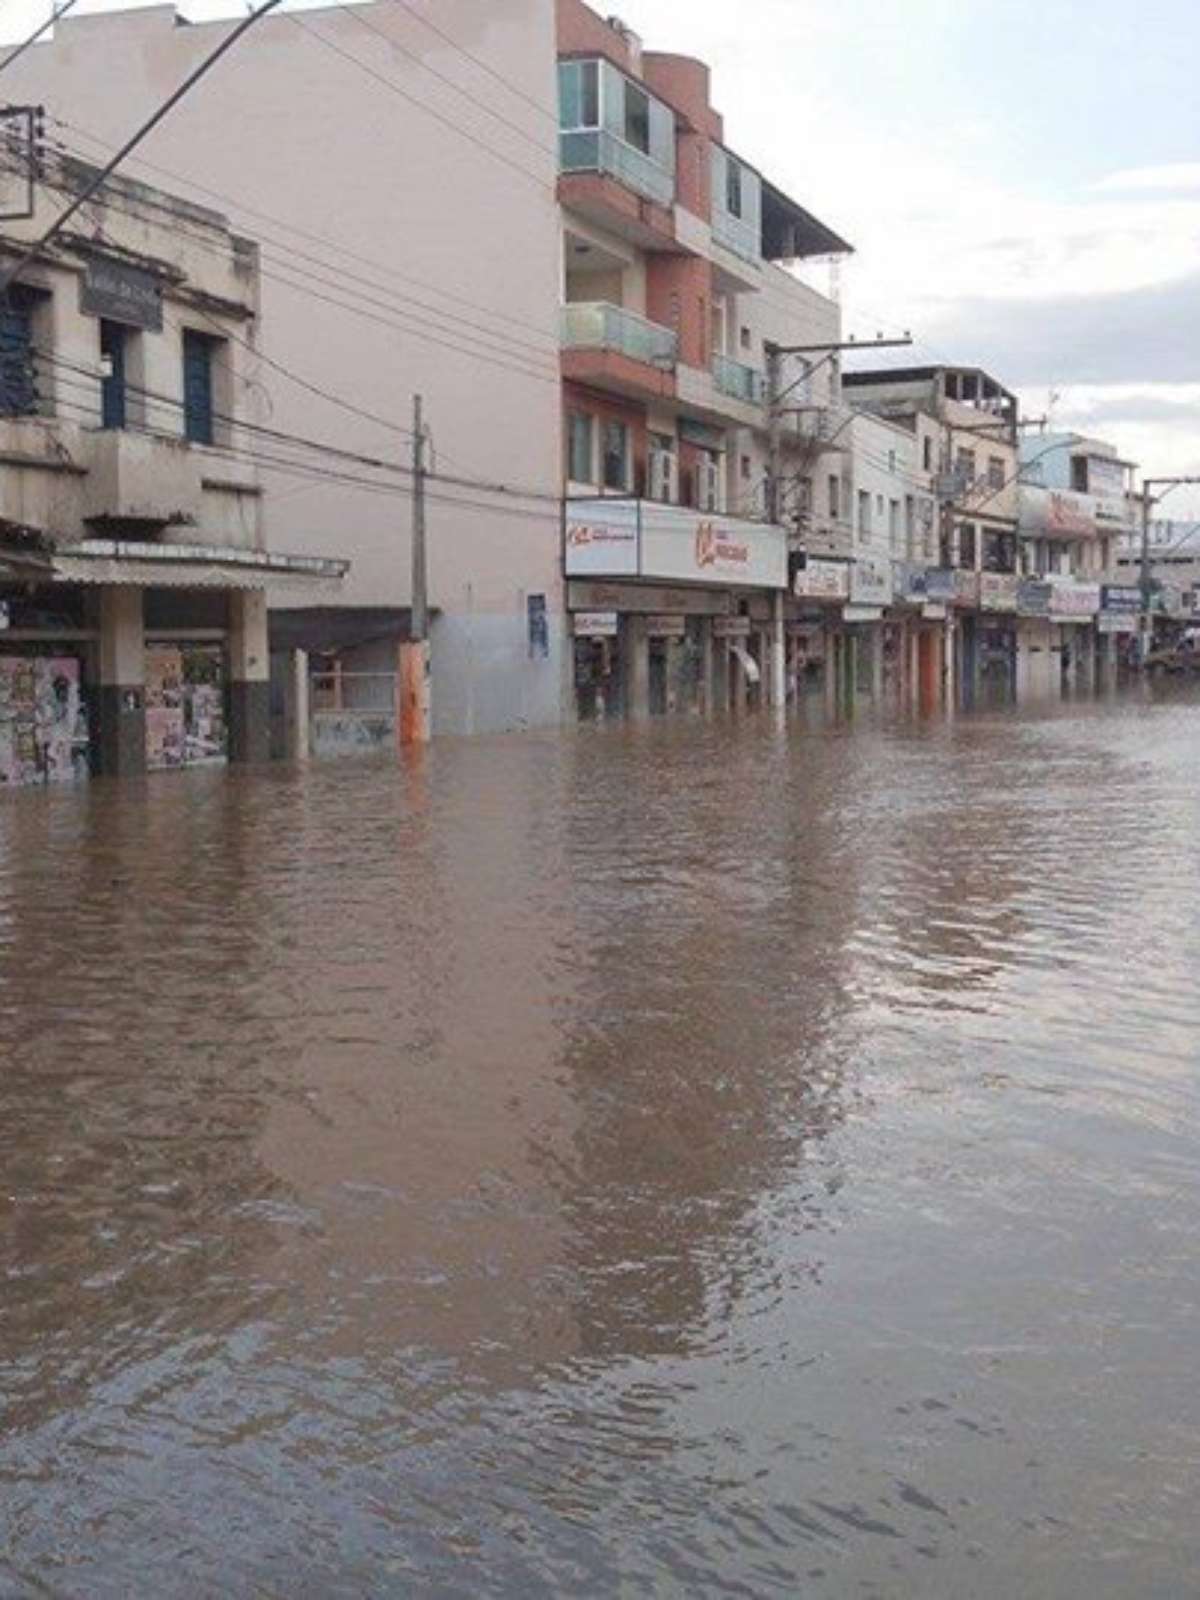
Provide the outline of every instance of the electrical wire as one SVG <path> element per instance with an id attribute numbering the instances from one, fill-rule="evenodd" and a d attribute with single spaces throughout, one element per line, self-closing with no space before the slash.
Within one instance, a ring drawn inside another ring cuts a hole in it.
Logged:
<path id="1" fill-rule="evenodd" d="M 559 116 L 499 72 L 486 61 L 472 53 L 429 17 L 419 11 L 407 0 L 392 0 L 438 37 L 511 93 L 523 100 L 552 123 L 557 134 L 559 127 Z"/>

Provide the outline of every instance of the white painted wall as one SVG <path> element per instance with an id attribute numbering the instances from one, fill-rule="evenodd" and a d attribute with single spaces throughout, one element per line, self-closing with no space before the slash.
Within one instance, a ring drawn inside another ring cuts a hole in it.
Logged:
<path id="1" fill-rule="evenodd" d="M 402 463 L 409 458 L 408 428 L 413 392 L 421 391 L 441 470 L 557 494 L 561 461 L 557 322 L 560 288 L 553 14 L 551 0 L 507 0 L 503 6 L 440 0 L 437 25 L 512 86 L 506 87 L 400 7 L 376 5 L 272 15 L 254 28 L 149 139 L 127 170 L 221 207 L 240 229 L 263 241 L 262 348 L 273 359 L 384 422 L 357 418 L 273 370 L 263 377 L 273 426 Z M 429 504 L 430 600 L 443 614 L 434 627 L 435 727 L 441 731 L 558 720 L 567 700 L 557 512 L 553 504 L 444 489 Z M 70 129 L 62 137 L 92 155 L 109 151 L 218 43 L 230 22 L 178 26 L 171 6 L 70 18 L 10 68 L 5 93 L 14 101 L 36 100 L 102 145 Z M 401 495 L 271 474 L 266 512 L 273 547 L 350 558 L 346 603 L 408 604 L 410 501 Z M 552 621 L 552 657 L 530 673 L 523 599 L 544 592 Z M 469 719 L 459 682 L 470 661 L 483 661 L 490 680 Z"/>

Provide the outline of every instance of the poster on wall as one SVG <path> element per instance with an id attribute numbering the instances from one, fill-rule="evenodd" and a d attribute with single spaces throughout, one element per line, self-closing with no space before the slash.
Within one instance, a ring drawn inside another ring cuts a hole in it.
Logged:
<path id="1" fill-rule="evenodd" d="M 173 646 L 153 646 L 146 649 L 145 688 L 146 757 L 148 769 L 159 770 L 183 765 L 185 755 L 182 650 Z"/>
<path id="2" fill-rule="evenodd" d="M 146 652 L 146 736 L 148 769 L 162 770 L 226 759 L 226 744 L 222 652 L 219 646 L 151 645 Z"/>
<path id="3" fill-rule="evenodd" d="M 74 657 L 0 657 L 0 785 L 67 782 L 88 775 L 88 739 L 86 709 L 82 698 L 80 664 Z"/>

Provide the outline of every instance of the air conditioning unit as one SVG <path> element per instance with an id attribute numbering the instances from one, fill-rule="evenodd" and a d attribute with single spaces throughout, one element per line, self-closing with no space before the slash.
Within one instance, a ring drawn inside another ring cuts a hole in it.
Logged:
<path id="1" fill-rule="evenodd" d="M 662 450 L 651 450 L 649 461 L 649 495 L 652 500 L 669 503 L 676 503 L 678 498 L 677 459 L 673 452 Z"/>
<path id="2" fill-rule="evenodd" d="M 713 461 L 705 461 L 700 464 L 697 477 L 699 509 L 710 512 L 719 512 L 721 508 L 720 479 L 720 465 Z"/>

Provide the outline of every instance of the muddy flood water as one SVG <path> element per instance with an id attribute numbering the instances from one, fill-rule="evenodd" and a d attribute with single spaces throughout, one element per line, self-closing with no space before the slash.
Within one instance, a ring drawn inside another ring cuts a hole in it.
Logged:
<path id="1" fill-rule="evenodd" d="M 752 1596 L 1177 1600 L 1200 1592 L 1200 697 L 980 714 L 953 722 L 831 725 L 782 738 L 766 724 L 666 726 L 438 744 L 418 763 L 216 772 L 0 797 L 0 1595 L 21 1597 Z"/>

